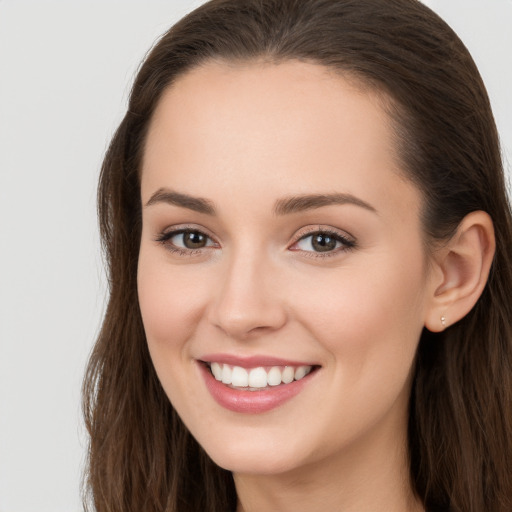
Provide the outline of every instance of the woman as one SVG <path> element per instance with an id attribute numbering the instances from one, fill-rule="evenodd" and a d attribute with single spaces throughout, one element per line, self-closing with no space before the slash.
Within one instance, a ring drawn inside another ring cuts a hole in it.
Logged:
<path id="1" fill-rule="evenodd" d="M 84 408 L 91 439 L 88 482 L 96 511 L 196 511 L 325 510 L 340 511 L 509 511 L 512 506 L 511 266 L 512 226 L 495 126 L 484 86 L 467 50 L 447 25 L 417 0 L 212 0 L 188 15 L 163 36 L 142 65 L 132 90 L 128 111 L 106 154 L 99 189 L 100 223 L 110 271 L 110 301 L 86 376 Z"/>

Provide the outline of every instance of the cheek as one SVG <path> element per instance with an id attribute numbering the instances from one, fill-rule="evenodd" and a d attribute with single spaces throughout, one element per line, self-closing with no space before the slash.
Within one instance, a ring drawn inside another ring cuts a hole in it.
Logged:
<path id="1" fill-rule="evenodd" d="M 303 324 L 327 353 L 328 363 L 326 367 L 332 387 L 329 396 L 319 398 L 317 403 L 319 410 L 326 411 L 325 437 L 343 443 L 366 432 L 392 411 L 396 411 L 398 422 L 403 421 L 408 401 L 411 370 L 423 324 L 422 272 L 420 267 L 403 269 L 382 260 L 378 268 L 363 266 L 359 269 L 352 268 L 342 278 L 318 280 L 301 305 Z"/>
<path id="2" fill-rule="evenodd" d="M 166 263 L 166 254 L 156 254 L 152 251 L 141 248 L 138 269 L 138 293 L 141 312 L 146 335 L 150 349 L 160 345 L 168 350 L 179 348 L 182 343 L 193 335 L 193 330 L 202 314 L 206 290 L 202 276 L 192 275 L 189 269 L 185 267 L 177 269 Z M 202 286 L 196 286 L 199 281 Z"/>
<path id="3" fill-rule="evenodd" d="M 196 279 L 186 270 L 177 269 L 168 264 L 166 254 L 159 254 L 141 247 L 138 269 L 138 292 L 140 308 L 149 351 L 157 375 L 168 397 L 178 411 L 197 410 L 201 405 L 194 393 L 192 388 L 195 382 L 190 376 L 194 369 L 191 361 L 189 340 L 193 338 L 197 328 L 198 320 L 201 316 L 204 302 L 204 288 L 195 285 Z"/>
<path id="4" fill-rule="evenodd" d="M 389 254 L 378 258 L 378 263 L 347 268 L 335 276 L 327 276 L 306 287 L 311 291 L 307 294 L 302 294 L 302 319 L 314 336 L 330 354 L 336 364 L 352 382 L 359 380 L 372 379 L 372 375 L 399 372 L 403 381 L 409 371 L 423 327 L 425 280 L 421 253 L 409 259 L 409 265 L 397 264 L 397 255 Z"/>

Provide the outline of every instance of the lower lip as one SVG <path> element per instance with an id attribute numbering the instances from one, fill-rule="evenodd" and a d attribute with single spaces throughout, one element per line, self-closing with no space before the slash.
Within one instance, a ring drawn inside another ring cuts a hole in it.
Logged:
<path id="1" fill-rule="evenodd" d="M 297 395 L 309 381 L 311 376 L 317 372 L 313 372 L 301 379 L 288 384 L 284 384 L 274 387 L 266 388 L 260 391 L 251 391 L 234 389 L 215 379 L 208 368 L 203 363 L 199 363 L 200 370 L 206 384 L 206 386 L 212 396 L 217 403 L 228 410 L 240 413 L 247 413 L 256 414 L 266 412 L 276 408 L 282 405 Z"/>

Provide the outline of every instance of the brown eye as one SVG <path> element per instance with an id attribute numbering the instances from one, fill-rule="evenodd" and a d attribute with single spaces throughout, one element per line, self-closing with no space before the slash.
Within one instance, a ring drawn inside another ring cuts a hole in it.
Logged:
<path id="1" fill-rule="evenodd" d="M 331 251 L 337 248 L 338 241 L 333 237 L 327 234 L 319 233 L 313 236 L 312 235 L 311 245 L 314 250 L 318 252 L 324 252 Z"/>
<path id="2" fill-rule="evenodd" d="M 182 245 L 188 249 L 199 249 L 207 246 L 208 241 L 208 237 L 202 233 L 197 231 L 187 231 L 182 233 Z"/>
<path id="3" fill-rule="evenodd" d="M 292 250 L 299 250 L 308 253 L 315 253 L 319 255 L 321 253 L 331 253 L 335 254 L 341 251 L 355 248 L 356 242 L 338 233 L 327 231 L 317 231 L 304 236 L 293 245 Z"/>
<path id="4" fill-rule="evenodd" d="M 180 229 L 181 230 L 170 231 L 159 236 L 156 240 L 164 245 L 168 249 L 172 251 L 176 250 L 179 251 L 190 251 L 199 250 L 204 248 L 217 247 L 216 243 L 206 234 L 198 230 Z"/>

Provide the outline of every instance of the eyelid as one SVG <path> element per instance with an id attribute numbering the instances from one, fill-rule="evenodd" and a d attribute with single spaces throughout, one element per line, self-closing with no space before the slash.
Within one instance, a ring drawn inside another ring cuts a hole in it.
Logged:
<path id="1" fill-rule="evenodd" d="M 330 226 L 315 225 L 301 228 L 294 236 L 292 243 L 288 246 L 288 250 L 290 250 L 303 253 L 306 257 L 323 258 L 333 256 L 354 249 L 357 245 L 355 238 L 345 230 L 341 230 Z M 213 248 L 220 248 L 220 245 L 212 234 L 204 227 L 196 225 L 183 224 L 168 227 L 162 231 L 155 237 L 155 241 L 165 246 L 165 248 L 171 252 L 177 253 L 182 256 L 192 256 L 201 254 L 205 250 L 209 250 Z M 303 240 L 316 234 L 321 234 L 333 237 L 337 241 L 341 243 L 341 246 L 329 251 L 322 252 L 316 251 L 309 251 L 293 247 Z M 198 248 L 184 248 L 170 243 L 170 239 L 181 234 L 187 232 L 195 232 L 200 233 L 208 238 L 213 244 Z"/>
<path id="2" fill-rule="evenodd" d="M 345 231 L 329 226 L 316 225 L 303 228 L 297 232 L 292 243 L 289 247 L 289 250 L 305 253 L 308 257 L 329 257 L 356 248 L 357 244 L 355 237 Z M 343 245 L 333 250 L 324 252 L 308 251 L 301 249 L 293 249 L 300 241 L 317 234 L 323 234 L 333 237 Z"/>
<path id="3" fill-rule="evenodd" d="M 168 227 L 156 235 L 155 241 L 165 246 L 167 250 L 178 253 L 181 255 L 196 255 L 202 251 L 220 247 L 220 245 L 212 234 L 211 235 L 207 229 L 201 226 L 183 224 L 185 225 L 177 225 Z M 187 232 L 196 232 L 203 235 L 213 242 L 213 245 L 207 245 L 204 247 L 194 249 L 179 247 L 169 242 L 175 236 L 177 236 Z"/>
<path id="4" fill-rule="evenodd" d="M 355 243 L 355 237 L 347 231 L 329 225 L 315 224 L 313 225 L 305 226 L 299 229 L 294 236 L 295 241 L 297 241 L 303 237 L 317 233 L 322 233 L 331 234 L 337 236 Z"/>
<path id="5" fill-rule="evenodd" d="M 200 225 L 194 224 L 178 224 L 169 226 L 158 232 L 157 237 L 165 237 L 189 231 L 194 232 L 198 232 L 203 234 L 210 238 L 210 239 L 215 240 L 215 236 L 206 228 Z"/>

